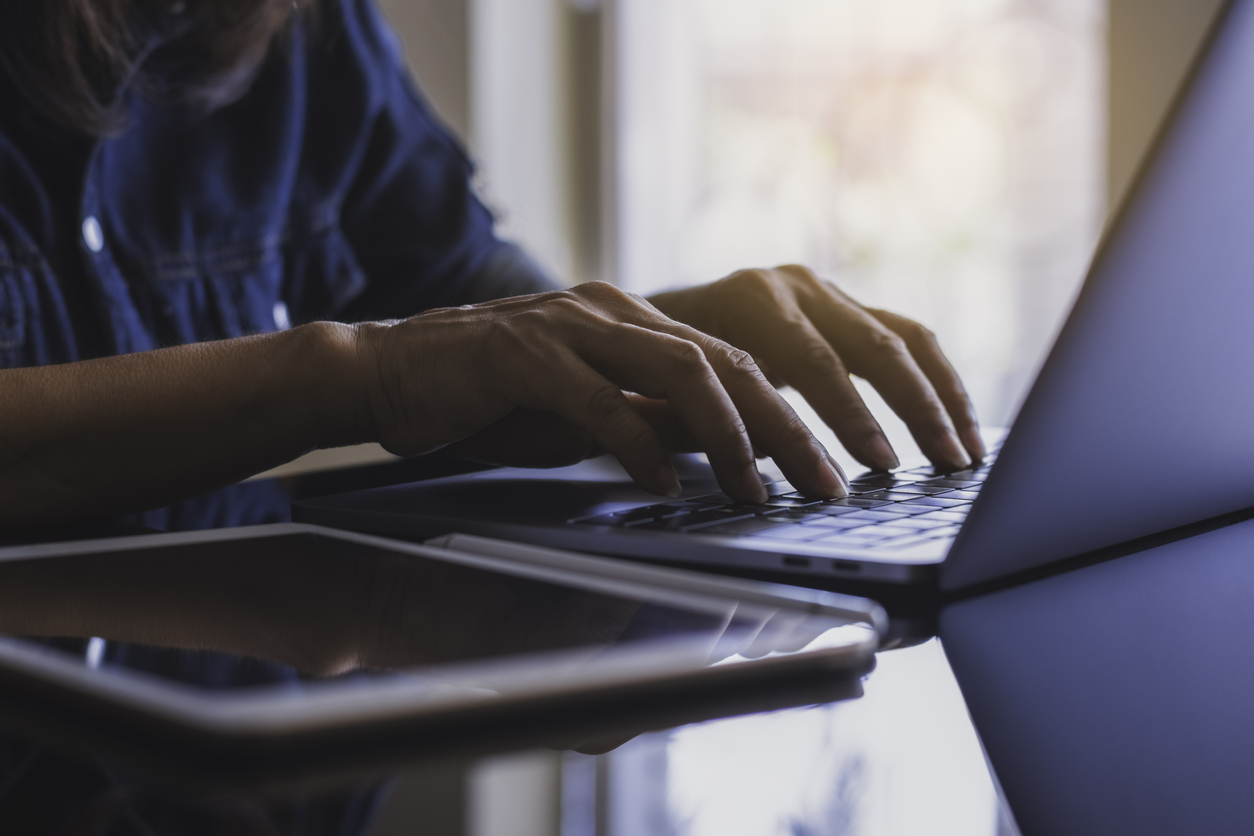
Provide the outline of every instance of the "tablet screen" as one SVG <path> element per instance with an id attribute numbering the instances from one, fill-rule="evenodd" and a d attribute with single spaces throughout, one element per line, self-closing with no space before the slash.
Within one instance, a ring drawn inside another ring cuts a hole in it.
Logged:
<path id="1" fill-rule="evenodd" d="M 627 647 L 675 640 L 707 649 L 710 663 L 728 659 L 761 638 L 765 621 L 732 604 L 697 600 L 689 604 L 638 593 L 606 592 L 614 586 L 545 580 L 466 564 L 306 532 L 0 563 L 0 635 L 102 673 L 135 670 L 197 688 L 217 691 L 318 680 L 418 674 L 459 664 L 558 654 L 570 666 Z M 834 625 L 831 620 L 817 618 L 802 641 L 790 640 L 795 650 Z"/>

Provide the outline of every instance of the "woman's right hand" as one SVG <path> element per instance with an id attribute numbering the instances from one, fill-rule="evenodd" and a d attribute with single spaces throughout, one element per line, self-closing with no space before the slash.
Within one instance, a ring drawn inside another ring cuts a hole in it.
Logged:
<path id="1" fill-rule="evenodd" d="M 623 390 L 665 401 L 706 454 L 724 492 L 738 500 L 761 501 L 767 496 L 755 463 L 755 449 L 773 458 L 793 485 L 805 493 L 827 497 L 844 495 L 847 482 L 838 465 L 763 375 L 749 354 L 665 316 L 644 299 L 604 283 L 587 283 L 571 289 L 427 312 L 403 321 L 358 325 L 358 346 L 374 438 L 399 455 L 418 455 L 464 439 L 521 408 L 551 413 L 587 432 L 601 448 L 615 455 L 638 484 L 661 495 L 678 495 L 679 482 L 661 439 Z"/>

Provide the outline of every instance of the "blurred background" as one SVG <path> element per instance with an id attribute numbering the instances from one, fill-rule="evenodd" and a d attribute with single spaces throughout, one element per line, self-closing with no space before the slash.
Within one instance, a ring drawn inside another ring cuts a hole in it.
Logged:
<path id="1" fill-rule="evenodd" d="M 501 229 L 567 283 L 601 278 L 641 292 L 715 279 L 739 267 L 803 262 L 868 304 L 891 308 L 929 324 L 965 378 L 986 424 L 1008 423 L 1076 293 L 1110 207 L 1116 207 L 1220 0 L 380 0 L 399 33 L 419 85 L 480 164 L 481 193 L 499 216 Z M 885 655 L 867 686 L 892 695 L 893 716 L 865 717 L 857 702 L 648 735 L 606 756 L 531 754 L 482 762 L 460 774 L 408 775 L 378 833 L 407 832 L 419 807 L 430 832 L 493 834 L 820 834 L 1013 834 L 939 648 L 934 642 Z M 780 764 L 771 754 L 784 739 L 812 741 L 814 764 Z"/>
<path id="2" fill-rule="evenodd" d="M 986 424 L 1007 424 L 1078 287 L 1108 208 L 1114 205 L 1218 0 L 384 0 L 421 88 L 480 163 L 482 194 L 500 217 L 502 233 L 522 243 L 556 276 L 570 283 L 601 278 L 640 292 L 712 280 L 741 267 L 803 262 L 865 302 L 897 310 L 930 325 L 964 376 Z"/>

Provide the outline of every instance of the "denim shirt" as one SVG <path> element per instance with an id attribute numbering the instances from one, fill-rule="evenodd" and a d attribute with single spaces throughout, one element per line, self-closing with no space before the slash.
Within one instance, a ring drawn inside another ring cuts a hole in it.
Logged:
<path id="1" fill-rule="evenodd" d="M 178 106 L 131 101 L 129 128 L 120 135 L 85 144 L 81 187 L 57 190 L 5 130 L 13 123 L 0 111 L 0 368 L 68 362 L 96 354 L 129 353 L 165 346 L 266 332 L 317 319 L 395 318 L 430 308 L 553 287 L 551 282 L 515 248 L 495 238 L 491 215 L 473 194 L 468 158 L 412 87 L 396 39 L 370 0 L 325 0 L 310 23 L 299 19 L 273 49 L 243 97 L 207 114 Z"/>

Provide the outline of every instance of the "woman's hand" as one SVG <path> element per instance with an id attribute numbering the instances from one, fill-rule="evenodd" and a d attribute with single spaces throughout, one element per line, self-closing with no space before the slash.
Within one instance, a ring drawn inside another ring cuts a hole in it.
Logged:
<path id="1" fill-rule="evenodd" d="M 623 390 L 665 401 L 706 453 L 723 491 L 740 500 L 761 501 L 767 496 L 755 464 L 755 448 L 772 457 L 797 489 L 819 496 L 843 496 L 846 482 L 838 466 L 761 372 L 749 354 L 696 329 L 667 318 L 644 299 L 603 283 L 589 283 L 573 289 L 428 312 L 403 321 L 356 326 L 373 436 L 392 452 L 412 456 L 462 440 L 522 409 L 552 413 L 587 434 L 597 446 L 616 455 L 630 475 L 641 485 L 660 494 L 677 495 L 680 486 L 661 437 Z"/>
<path id="2" fill-rule="evenodd" d="M 940 349 L 933 334 L 917 323 L 889 312 L 865 308 L 803 266 L 743 270 L 712 284 L 660 294 L 650 300 L 662 313 L 750 353 L 764 372 L 798 390 L 856 459 L 870 468 L 891 469 L 899 462 L 884 433 L 849 380 L 850 373 L 867 379 L 906 423 L 923 453 L 939 467 L 956 470 L 985 455 L 973 407 L 959 378 Z"/>

